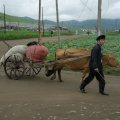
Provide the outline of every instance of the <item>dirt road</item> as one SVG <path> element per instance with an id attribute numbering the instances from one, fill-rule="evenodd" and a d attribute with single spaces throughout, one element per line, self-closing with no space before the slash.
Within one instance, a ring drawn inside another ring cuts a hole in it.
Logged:
<path id="1" fill-rule="evenodd" d="M 52 81 L 44 75 L 44 69 L 41 71 L 39 75 L 33 78 L 24 77 L 20 80 L 9 80 L 4 73 L 3 69 L 0 69 L 0 120 L 120 120 L 120 76 L 111 76 L 105 75 L 106 83 L 106 92 L 110 94 L 110 96 L 103 96 L 98 93 L 98 84 L 96 80 L 95 80 L 90 84 L 86 88 L 87 94 L 84 94 L 80 93 L 79 88 L 81 75 L 80 72 L 66 71 L 62 71 L 62 79 L 65 81 L 62 83 L 60 83 L 57 78 L 53 81 Z M 1 51 L 0 55 L 2 55 L 7 49 L 3 46 L 6 46 L 4 44 L 0 42 L 0 51 Z M 17 43 L 19 44 L 22 41 L 10 41 L 11 44 L 14 45 Z"/>

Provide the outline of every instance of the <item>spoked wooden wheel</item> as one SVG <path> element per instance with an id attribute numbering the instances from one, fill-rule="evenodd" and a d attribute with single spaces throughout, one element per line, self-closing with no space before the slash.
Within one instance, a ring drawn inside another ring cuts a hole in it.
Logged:
<path id="1" fill-rule="evenodd" d="M 8 77 L 8 78 L 16 80 L 20 79 L 23 75 L 24 74 L 24 70 L 25 70 L 23 62 L 20 57 L 21 56 L 14 55 L 12 55 L 8 57 L 5 62 L 4 67 L 5 72 Z"/>
<path id="2" fill-rule="evenodd" d="M 26 62 L 25 70 L 24 74 L 27 76 L 33 77 L 37 75 L 38 75 L 38 74 L 41 70 L 42 66 L 38 63 L 28 62 L 29 63 Z"/>

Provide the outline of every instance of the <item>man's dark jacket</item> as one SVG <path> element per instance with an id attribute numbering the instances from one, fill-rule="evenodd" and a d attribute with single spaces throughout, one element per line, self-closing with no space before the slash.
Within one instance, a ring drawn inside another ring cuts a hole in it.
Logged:
<path id="1" fill-rule="evenodd" d="M 96 44 L 93 48 L 91 52 L 91 56 L 89 64 L 90 69 L 94 69 L 98 68 L 100 70 L 104 69 L 103 68 L 102 63 L 102 59 L 101 46 L 98 44 Z"/>

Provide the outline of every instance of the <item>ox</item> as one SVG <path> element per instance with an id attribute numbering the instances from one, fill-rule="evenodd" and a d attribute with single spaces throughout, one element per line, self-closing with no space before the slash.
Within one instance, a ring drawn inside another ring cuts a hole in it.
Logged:
<path id="1" fill-rule="evenodd" d="M 60 60 L 61 59 L 62 61 L 63 57 L 65 61 L 69 61 L 68 62 L 64 62 L 64 61 L 60 63 L 56 64 L 52 66 L 52 69 L 49 69 L 49 66 L 46 66 L 46 76 L 51 76 L 53 73 L 53 77 L 52 75 L 51 80 L 55 79 L 56 77 L 56 71 L 58 71 L 58 73 L 59 81 L 62 82 L 61 75 L 61 71 L 64 67 L 68 68 L 72 70 L 78 70 L 82 72 L 82 81 L 86 75 L 89 71 L 89 65 L 90 55 L 91 51 L 90 50 L 82 49 L 59 49 L 55 52 L 55 56 L 56 60 Z M 119 65 L 113 54 L 107 54 L 102 56 L 103 66 L 118 67 Z M 70 56 L 71 57 L 75 56 L 79 56 L 82 55 L 89 55 L 88 57 L 84 57 L 80 59 L 73 61 L 72 62 Z M 70 60 L 71 62 L 69 62 Z"/>
<path id="2" fill-rule="evenodd" d="M 12 55 L 15 54 L 20 56 L 20 57 L 24 57 L 26 53 L 27 46 L 25 45 L 17 45 L 13 47 L 7 52 L 6 53 L 6 54 L 2 56 L 2 58 L 0 60 L 0 66 L 2 66 L 7 58 Z M 22 58 L 22 59 L 23 59 L 24 58 Z"/>

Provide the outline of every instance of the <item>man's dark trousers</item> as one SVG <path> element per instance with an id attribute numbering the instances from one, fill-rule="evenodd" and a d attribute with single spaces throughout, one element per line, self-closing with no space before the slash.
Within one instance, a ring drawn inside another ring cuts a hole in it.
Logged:
<path id="1" fill-rule="evenodd" d="M 90 83 L 94 78 L 95 76 L 98 81 L 99 83 L 99 92 L 102 93 L 104 92 L 105 84 L 104 76 L 103 71 L 104 70 L 99 70 L 99 73 L 93 69 L 90 69 L 90 71 L 88 77 L 86 78 L 85 79 L 81 84 L 80 89 L 84 89 L 86 85 Z"/>

